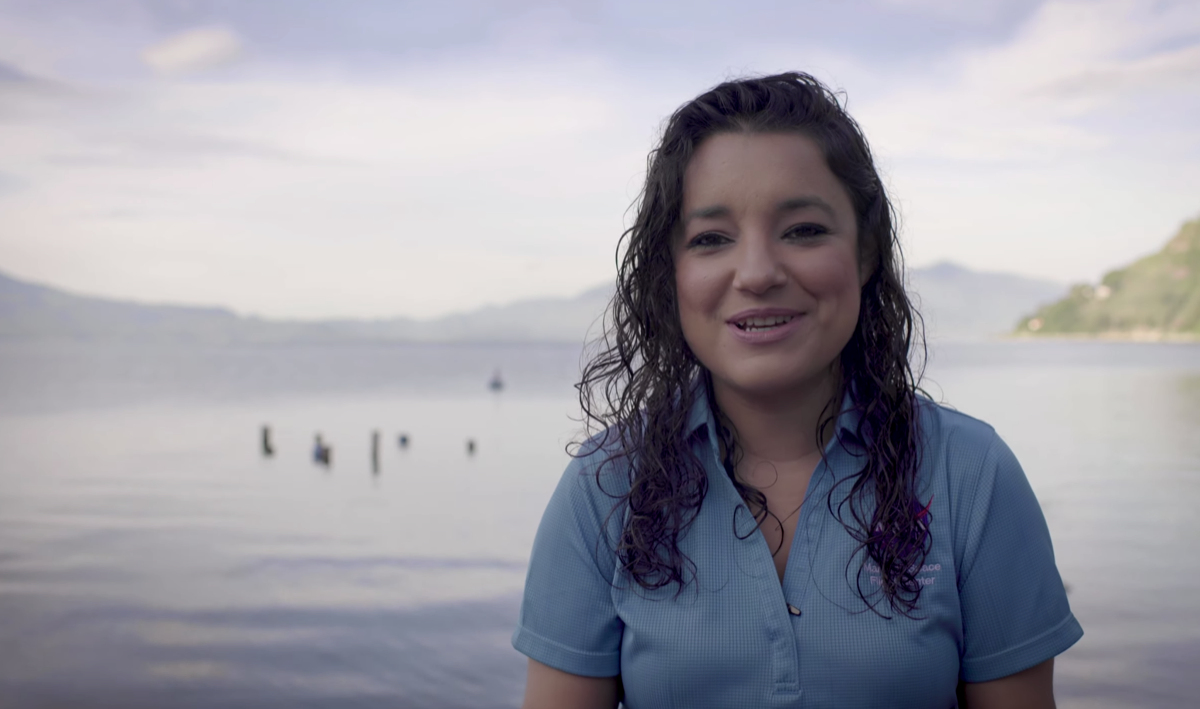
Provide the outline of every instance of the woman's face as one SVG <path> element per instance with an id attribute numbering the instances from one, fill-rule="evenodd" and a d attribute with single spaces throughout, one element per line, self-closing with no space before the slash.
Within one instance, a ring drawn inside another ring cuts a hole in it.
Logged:
<path id="1" fill-rule="evenodd" d="M 753 398 L 770 397 L 810 387 L 831 374 L 831 367 L 854 332 L 860 309 L 860 291 L 869 274 L 861 272 L 857 252 L 857 223 L 849 195 L 831 171 L 815 141 L 794 133 L 721 133 L 703 141 L 685 171 L 680 226 L 673 245 L 678 307 L 683 334 L 694 355 L 711 372 L 715 387 L 731 388 Z"/>

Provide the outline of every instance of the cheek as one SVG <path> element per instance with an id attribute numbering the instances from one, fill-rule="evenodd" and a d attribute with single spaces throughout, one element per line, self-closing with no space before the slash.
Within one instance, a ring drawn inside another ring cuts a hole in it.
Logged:
<path id="1" fill-rule="evenodd" d="M 677 299 L 681 321 L 686 324 L 690 320 L 698 320 L 710 316 L 717 308 L 720 294 L 714 279 L 704 269 L 696 267 L 685 260 L 676 264 L 675 282 Z"/>
<path id="2" fill-rule="evenodd" d="M 819 298 L 837 299 L 841 301 L 857 300 L 860 290 L 858 269 L 853 252 L 840 248 L 827 248 L 811 253 L 797 265 L 798 279 L 806 291 Z"/>

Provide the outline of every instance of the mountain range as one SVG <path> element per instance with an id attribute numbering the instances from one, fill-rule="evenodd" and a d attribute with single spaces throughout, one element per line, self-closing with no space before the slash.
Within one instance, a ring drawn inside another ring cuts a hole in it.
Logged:
<path id="1" fill-rule="evenodd" d="M 381 342 L 549 342 L 580 343 L 600 333 L 601 318 L 614 288 L 603 284 L 572 298 L 542 298 L 489 307 L 430 320 L 402 319 L 295 321 L 242 317 L 225 308 L 143 304 L 78 295 L 0 274 L 0 341 L 62 341 L 91 342 L 112 341 L 195 345 Z M 1065 293 L 1066 285 L 1007 274 L 974 271 L 948 262 L 909 271 L 909 288 L 925 320 L 930 341 L 979 339 L 1008 333 L 1022 317 Z"/>
<path id="2" fill-rule="evenodd" d="M 1038 309 L 1017 323 L 1016 333 L 1025 336 L 1073 336 L 1152 340 L 1200 338 L 1200 217 L 1184 223 L 1161 250 L 1105 275 L 1098 285 L 1080 284 L 1074 286 L 1061 298 Z"/>

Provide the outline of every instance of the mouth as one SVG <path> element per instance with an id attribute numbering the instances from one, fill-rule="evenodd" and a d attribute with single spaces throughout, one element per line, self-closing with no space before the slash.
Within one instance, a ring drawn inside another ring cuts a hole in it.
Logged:
<path id="1" fill-rule="evenodd" d="M 796 315 L 778 315 L 774 316 L 744 318 L 731 323 L 740 330 L 747 332 L 762 332 L 772 330 L 783 326 L 795 319 Z"/>

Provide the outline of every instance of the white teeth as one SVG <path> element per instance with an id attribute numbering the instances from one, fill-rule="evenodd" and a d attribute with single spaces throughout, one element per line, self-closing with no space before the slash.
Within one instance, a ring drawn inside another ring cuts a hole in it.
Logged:
<path id="1" fill-rule="evenodd" d="M 749 318 L 735 323 L 739 328 L 745 330 L 758 330 L 769 329 L 790 322 L 794 316 L 788 315 L 784 316 L 777 316 Z"/>

